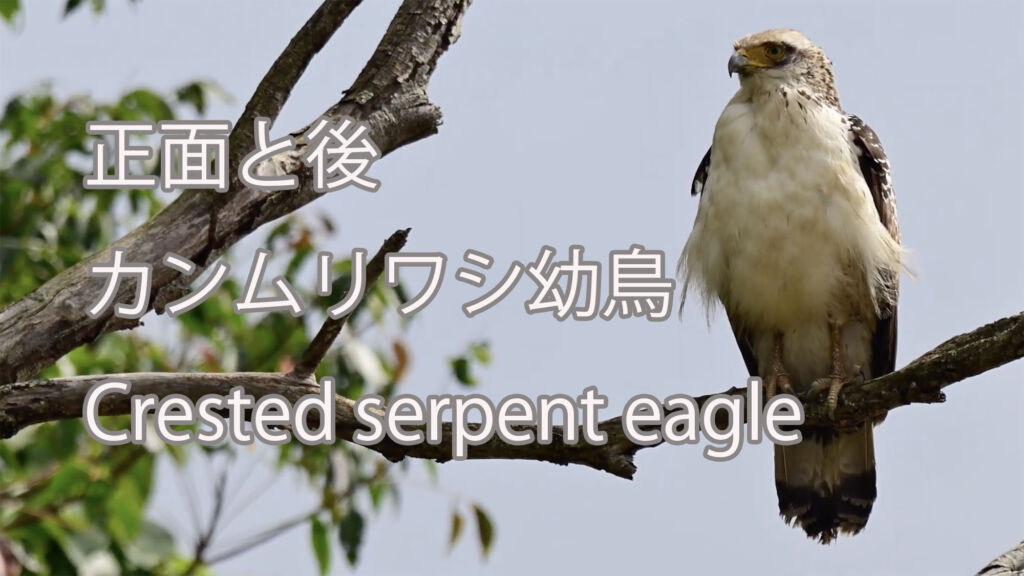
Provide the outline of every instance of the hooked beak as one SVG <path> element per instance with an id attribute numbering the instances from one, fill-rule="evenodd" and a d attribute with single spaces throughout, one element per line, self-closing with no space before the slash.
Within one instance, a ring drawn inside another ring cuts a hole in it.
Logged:
<path id="1" fill-rule="evenodd" d="M 731 56 L 728 63 L 728 70 L 730 78 L 734 73 L 743 74 L 749 69 L 749 62 L 744 53 L 740 51 L 736 51 Z"/>

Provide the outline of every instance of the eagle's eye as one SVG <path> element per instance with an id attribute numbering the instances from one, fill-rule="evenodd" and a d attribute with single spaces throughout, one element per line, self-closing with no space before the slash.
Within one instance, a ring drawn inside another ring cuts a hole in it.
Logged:
<path id="1" fill-rule="evenodd" d="M 770 44 L 765 47 L 765 54 L 770 58 L 777 61 L 783 58 L 786 52 L 785 47 L 781 44 Z"/>

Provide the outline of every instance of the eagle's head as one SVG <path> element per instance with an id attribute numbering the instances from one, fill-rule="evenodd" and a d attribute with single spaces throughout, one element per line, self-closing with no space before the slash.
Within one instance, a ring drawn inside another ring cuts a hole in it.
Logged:
<path id="1" fill-rule="evenodd" d="M 734 51 L 729 60 L 728 67 L 729 74 L 738 73 L 741 85 L 746 87 L 771 89 L 784 86 L 797 90 L 804 90 L 813 98 L 838 107 L 839 101 L 835 85 L 831 62 L 826 56 L 823 50 L 796 30 L 779 29 L 760 32 L 742 38 L 734 43 Z"/>

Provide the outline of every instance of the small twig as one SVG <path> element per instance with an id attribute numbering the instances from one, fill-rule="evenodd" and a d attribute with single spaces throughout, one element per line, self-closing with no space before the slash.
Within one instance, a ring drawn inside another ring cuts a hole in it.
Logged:
<path id="1" fill-rule="evenodd" d="M 306 349 L 301 358 L 292 371 L 291 376 L 297 379 L 304 380 L 312 376 L 318 366 L 322 361 L 335 340 L 342 330 L 354 311 L 336 319 L 328 318 Z M 411 228 L 395 231 L 384 243 L 367 265 L 365 270 L 364 297 L 372 288 L 384 270 L 386 254 L 400 251 L 406 244 Z M 353 276 L 358 272 L 353 269 Z"/>
<path id="2" fill-rule="evenodd" d="M 206 553 L 212 542 L 224 508 L 226 497 L 226 490 L 228 473 L 226 469 L 218 476 L 214 486 L 214 506 L 206 529 L 198 537 L 196 543 L 192 561 L 184 573 L 184 576 L 190 576 L 201 566 L 207 564 Z"/>
<path id="3" fill-rule="evenodd" d="M 309 512 L 299 515 L 279 523 L 256 534 L 246 537 L 239 543 L 211 556 L 204 564 L 212 565 L 232 558 L 268 541 L 305 522 L 320 513 L 320 509 L 315 509 Z M 336 496 L 339 501 L 349 500 L 360 486 L 368 486 L 378 481 L 386 475 L 386 470 L 378 470 L 372 477 L 350 484 L 345 491 Z"/>
<path id="4" fill-rule="evenodd" d="M 307 521 L 319 512 L 319 510 L 315 510 L 310 512 L 296 516 L 280 523 L 256 535 L 251 537 L 243 542 L 224 551 L 210 557 L 204 564 L 211 565 L 224 561 L 247 551 L 266 542 Z"/>

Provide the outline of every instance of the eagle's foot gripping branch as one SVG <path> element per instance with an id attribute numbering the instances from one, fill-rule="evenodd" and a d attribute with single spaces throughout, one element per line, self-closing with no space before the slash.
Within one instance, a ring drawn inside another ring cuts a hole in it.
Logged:
<path id="1" fill-rule="evenodd" d="M 838 403 L 839 394 L 846 383 L 846 379 L 844 375 L 840 374 L 834 374 L 827 377 L 816 380 L 811 385 L 810 392 L 812 396 L 817 394 L 824 390 L 828 390 L 827 402 L 826 405 L 828 417 L 833 420 Z"/>

